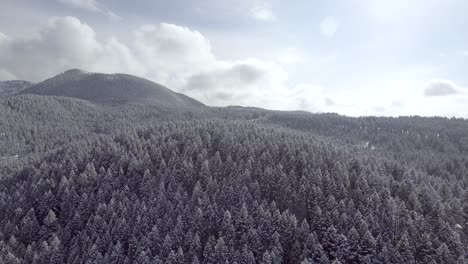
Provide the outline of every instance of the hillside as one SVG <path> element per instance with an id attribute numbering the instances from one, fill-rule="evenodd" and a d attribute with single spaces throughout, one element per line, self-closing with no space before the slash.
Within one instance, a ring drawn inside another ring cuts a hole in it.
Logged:
<path id="1" fill-rule="evenodd" d="M 0 98 L 5 97 L 11 96 L 17 94 L 33 85 L 34 84 L 26 81 L 17 80 L 13 80 L 11 81 L 0 81 Z"/>
<path id="2" fill-rule="evenodd" d="M 30 87 L 20 92 L 20 94 L 29 94 L 70 97 L 102 103 L 140 103 L 153 104 L 166 107 L 185 109 L 197 109 L 204 108 L 203 104 L 185 95 L 174 92 L 163 86 L 142 78 L 124 74 L 113 74 L 91 73 L 76 69 L 72 69 Z"/>

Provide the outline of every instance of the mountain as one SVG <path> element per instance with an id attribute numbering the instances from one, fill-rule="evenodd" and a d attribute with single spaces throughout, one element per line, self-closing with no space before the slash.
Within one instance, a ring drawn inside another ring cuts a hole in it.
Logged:
<path id="1" fill-rule="evenodd" d="M 197 109 L 206 107 L 201 102 L 179 93 L 174 92 L 163 86 L 148 80 L 134 76 L 125 74 L 108 74 L 87 72 L 77 69 L 71 69 L 21 91 L 20 94 L 31 94 L 69 97 L 87 100 L 94 102 L 105 103 L 135 103 L 154 104 L 159 106 L 186 109 Z"/>
<path id="2" fill-rule="evenodd" d="M 20 80 L 12 80 L 10 81 L 1 81 L 0 84 L 0 98 L 5 97 L 11 96 L 20 92 L 23 90 L 28 88 L 32 86 L 34 84 L 29 82 Z"/>

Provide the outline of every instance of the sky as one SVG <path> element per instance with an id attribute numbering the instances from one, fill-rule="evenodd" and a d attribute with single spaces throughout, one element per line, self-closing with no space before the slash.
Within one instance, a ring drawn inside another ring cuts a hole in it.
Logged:
<path id="1" fill-rule="evenodd" d="M 269 0 L 141 0 L 137 1 L 117 0 L 0 0 L 0 80 L 19 79 L 38 82 L 71 68 L 79 68 L 87 71 L 111 73 L 127 73 L 147 78 L 213 106 L 242 105 L 278 110 L 303 110 L 313 112 L 334 112 L 350 116 L 376 115 L 381 116 L 419 115 L 424 116 L 468 117 L 468 24 L 465 13 L 468 8 L 468 0 L 327 0 L 293 0 L 289 1 Z"/>

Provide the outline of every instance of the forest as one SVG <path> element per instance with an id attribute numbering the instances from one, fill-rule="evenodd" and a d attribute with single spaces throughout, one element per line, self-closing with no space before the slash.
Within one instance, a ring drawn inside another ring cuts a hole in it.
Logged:
<path id="1" fill-rule="evenodd" d="M 347 117 L 335 114 L 313 114 L 305 112 L 286 112 L 240 107 L 173 108 L 154 104 L 130 103 L 109 104 L 67 97 L 25 93 L 0 99 L 0 263 L 10 264 L 107 263 L 135 264 L 164 263 L 173 264 L 194 263 L 275 263 L 468 263 L 468 120 L 433 117 Z"/>

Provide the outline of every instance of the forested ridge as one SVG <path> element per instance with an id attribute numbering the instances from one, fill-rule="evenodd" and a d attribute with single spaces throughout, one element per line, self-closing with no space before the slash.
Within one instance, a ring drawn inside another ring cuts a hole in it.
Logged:
<path id="1" fill-rule="evenodd" d="M 13 81 L 0 81 L 0 98 L 11 96 L 16 94 L 29 87 L 33 85 L 34 84 L 26 81 L 15 80 L 11 80 Z"/>
<path id="2" fill-rule="evenodd" d="M 353 118 L 330 114 L 315 114 L 232 107 L 191 110 L 136 104 L 110 105 L 63 97 L 23 95 L 0 99 L 0 258 L 0 263 L 296 263 L 467 263 L 468 248 L 468 121 L 461 119 L 409 117 L 395 118 Z"/>

